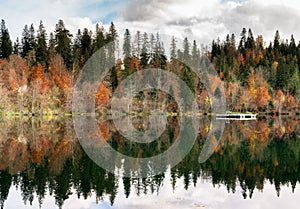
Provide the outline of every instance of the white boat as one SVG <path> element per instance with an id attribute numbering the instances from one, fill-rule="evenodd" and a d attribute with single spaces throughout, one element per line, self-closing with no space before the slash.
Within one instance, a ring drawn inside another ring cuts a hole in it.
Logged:
<path id="1" fill-rule="evenodd" d="M 219 120 L 256 120 L 256 114 L 248 113 L 225 113 L 223 114 L 216 114 L 216 119 Z"/>

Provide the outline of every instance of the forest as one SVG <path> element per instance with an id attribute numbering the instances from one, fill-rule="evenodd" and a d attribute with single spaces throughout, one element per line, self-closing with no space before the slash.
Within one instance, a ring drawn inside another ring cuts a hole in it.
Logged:
<path id="1" fill-rule="evenodd" d="M 70 114 L 73 88 L 77 78 L 85 63 L 95 52 L 108 43 L 122 39 L 122 51 L 123 59 L 113 57 L 116 64 L 99 87 L 95 96 L 97 111 L 102 112 L 109 109 L 109 101 L 118 84 L 130 74 L 149 67 L 159 68 L 174 73 L 182 79 L 196 96 L 201 112 L 209 112 L 212 104 L 211 96 L 205 88 L 202 81 L 190 69 L 197 68 L 201 65 L 201 57 L 207 57 L 216 71 L 225 89 L 227 109 L 233 111 L 242 111 L 263 112 L 273 114 L 298 114 L 300 99 L 300 79 L 299 75 L 300 55 L 300 41 L 298 45 L 292 34 L 290 40 L 281 40 L 279 30 L 275 32 L 274 40 L 267 44 L 260 34 L 255 38 L 251 29 L 243 28 L 238 38 L 233 34 L 228 34 L 225 40 L 213 40 L 211 46 L 204 46 L 187 38 L 183 40 L 182 46 L 178 46 L 178 41 L 174 36 L 169 45 L 165 46 L 158 33 L 154 34 L 143 33 L 138 31 L 133 35 L 127 28 L 123 34 L 118 34 L 116 27 L 112 21 L 107 31 L 102 25 L 97 24 L 94 32 L 84 28 L 73 34 L 67 29 L 63 20 L 59 20 L 55 27 L 55 31 L 47 34 L 42 20 L 36 30 L 33 24 L 24 26 L 22 37 L 12 41 L 5 20 L 1 20 L 0 33 L 0 111 L 2 115 L 27 114 L 43 115 L 64 114 Z M 170 96 L 156 92 L 141 92 L 137 97 L 138 101 L 148 99 L 156 102 L 168 112 L 177 112 L 176 105 Z M 218 95 L 219 87 L 216 78 L 211 77 L 214 96 Z M 179 85 L 170 90 L 171 94 L 178 95 L 183 94 Z M 169 46 L 169 51 L 164 49 Z M 107 56 L 113 52 L 107 52 Z"/>

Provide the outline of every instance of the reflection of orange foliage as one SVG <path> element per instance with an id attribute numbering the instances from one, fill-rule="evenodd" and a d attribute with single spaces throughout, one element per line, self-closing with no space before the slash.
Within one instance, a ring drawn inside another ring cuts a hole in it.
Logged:
<path id="1" fill-rule="evenodd" d="M 0 158 L 0 164 L 2 168 L 9 168 L 10 173 L 14 174 L 25 169 L 26 167 L 26 163 L 28 162 L 29 156 L 27 150 L 27 148 L 26 139 L 22 136 L 18 138 L 11 138 L 7 140 L 6 141 L 3 145 L 6 148 L 2 150 Z"/>
<path id="2" fill-rule="evenodd" d="M 72 143 L 65 141 L 58 141 L 52 148 L 49 154 L 50 154 L 50 156 L 48 161 L 50 169 L 50 172 L 53 174 L 60 174 L 67 159 L 72 157 L 73 152 Z"/>
<path id="3" fill-rule="evenodd" d="M 99 85 L 95 98 L 96 96 L 96 106 L 102 108 L 106 106 L 108 104 L 109 100 L 110 90 L 103 85 L 103 83 L 99 83 L 101 84 Z"/>
<path id="4" fill-rule="evenodd" d="M 110 139 L 109 130 L 109 129 L 106 125 L 107 123 L 100 121 L 98 121 L 98 127 L 100 131 L 101 134 L 106 141 L 108 141 Z"/>
<path id="5" fill-rule="evenodd" d="M 297 105 L 293 97 L 290 93 L 287 93 L 286 95 L 286 99 L 284 103 L 284 107 L 288 110 L 291 110 L 297 108 Z"/>
<path id="6" fill-rule="evenodd" d="M 279 64 L 277 61 L 274 61 L 273 65 L 276 70 Z"/>
<path id="7" fill-rule="evenodd" d="M 273 126 L 273 129 L 276 137 L 281 138 L 283 138 L 284 135 L 287 134 L 289 135 L 294 132 L 298 124 L 298 122 L 294 120 L 288 120 L 284 121 L 277 119 L 279 120 L 275 120 L 275 122 Z"/>
<path id="8" fill-rule="evenodd" d="M 245 122 L 244 124 L 240 123 L 240 127 L 239 127 L 244 137 L 245 138 L 249 140 L 249 150 L 252 156 L 253 156 L 257 153 L 262 152 L 267 145 L 270 132 L 270 129 L 265 121 L 258 121 L 260 122 L 254 121 L 256 122 Z"/>

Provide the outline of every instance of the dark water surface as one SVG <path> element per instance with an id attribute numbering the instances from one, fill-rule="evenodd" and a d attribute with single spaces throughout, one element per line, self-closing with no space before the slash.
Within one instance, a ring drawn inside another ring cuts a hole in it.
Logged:
<path id="1" fill-rule="evenodd" d="M 76 209 L 87 208 L 91 209 L 99 208 L 217 208 L 298 208 L 300 201 L 300 125 L 298 120 L 287 118 L 262 119 L 257 121 L 234 121 L 225 125 L 225 129 L 219 143 L 212 135 L 217 147 L 211 158 L 201 164 L 199 157 L 207 136 L 212 125 L 209 118 L 201 118 L 197 138 L 192 149 L 182 162 L 173 168 L 167 167 L 162 174 L 154 176 L 150 175 L 145 178 L 141 178 L 133 173 L 128 177 L 124 177 L 130 175 L 130 168 L 120 169 L 112 174 L 97 166 L 85 153 L 77 139 L 73 126 L 72 119 L 34 119 L 20 119 L 0 121 L 0 205 L 6 209 L 23 208 L 72 208 Z M 126 155 L 141 157 L 158 154 L 168 149 L 175 141 L 179 132 L 178 119 L 168 118 L 168 125 L 158 141 L 147 144 L 141 144 L 130 142 L 121 135 L 111 121 L 98 120 L 99 131 L 114 149 Z M 133 126 L 138 129 L 147 129 L 147 119 L 133 120 Z"/>

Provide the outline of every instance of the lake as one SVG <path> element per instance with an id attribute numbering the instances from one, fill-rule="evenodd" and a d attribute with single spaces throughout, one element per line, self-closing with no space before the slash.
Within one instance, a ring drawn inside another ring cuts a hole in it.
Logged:
<path id="1" fill-rule="evenodd" d="M 219 208 L 298 208 L 300 191 L 300 128 L 299 121 L 295 118 L 260 118 L 255 121 L 232 121 L 224 123 L 224 129 L 221 134 L 216 131 L 210 134 L 215 125 L 209 117 L 200 117 L 194 140 L 190 150 L 180 163 L 173 166 L 165 165 L 162 172 L 152 176 L 150 171 L 142 177 L 135 172 L 138 161 L 127 166 L 122 165 L 122 159 L 112 159 L 116 166 L 115 175 L 100 167 L 90 158 L 86 151 L 87 147 L 103 146 L 89 140 L 85 146 L 77 139 L 72 118 L 29 118 L 4 120 L 0 121 L 0 207 L 9 209 L 18 208 L 64 208 L 68 209 L 97 208 Z M 126 123 L 119 127 L 110 119 L 98 118 L 97 123 L 99 132 L 107 144 L 119 153 L 137 158 L 144 158 L 164 152 L 176 143 L 181 130 L 180 125 L 180 119 L 175 117 L 167 117 L 167 125 L 160 135 L 159 140 L 148 143 L 142 143 L 129 141 L 120 133 L 120 129 L 126 130 Z M 137 117 L 132 119 L 132 127 L 144 131 L 149 129 L 149 118 L 141 118 Z M 210 155 L 206 161 L 202 162 L 201 152 L 205 146 L 208 138 L 213 146 L 209 148 Z"/>

